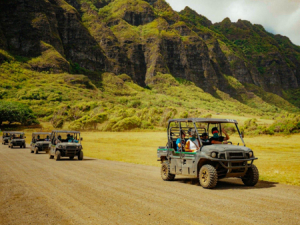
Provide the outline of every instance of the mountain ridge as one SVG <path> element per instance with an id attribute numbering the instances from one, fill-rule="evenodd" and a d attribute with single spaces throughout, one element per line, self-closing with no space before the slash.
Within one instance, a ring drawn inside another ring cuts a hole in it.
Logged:
<path id="1" fill-rule="evenodd" d="M 277 104 L 264 98 L 262 93 L 272 93 L 279 96 L 299 108 L 300 104 L 297 99 L 300 82 L 300 47 L 295 45 L 286 37 L 269 33 L 261 26 L 242 19 L 232 23 L 228 17 L 219 23 L 213 23 L 208 19 L 188 7 L 179 12 L 175 12 L 166 1 L 162 0 L 47 0 L 35 1 L 25 0 L 19 1 L 13 0 L 8 2 L 1 2 L 0 7 L 2 12 L 0 16 L 0 64 L 6 61 L 18 61 L 23 63 L 26 67 L 39 72 L 58 73 L 84 73 L 94 82 L 99 82 L 102 73 L 107 72 L 129 75 L 134 82 L 143 87 L 151 86 L 157 73 L 166 74 L 172 74 L 176 79 L 189 81 L 217 98 L 222 99 L 219 92 L 223 93 L 244 104 L 258 107 L 255 99 L 263 99 L 271 104 Z"/>

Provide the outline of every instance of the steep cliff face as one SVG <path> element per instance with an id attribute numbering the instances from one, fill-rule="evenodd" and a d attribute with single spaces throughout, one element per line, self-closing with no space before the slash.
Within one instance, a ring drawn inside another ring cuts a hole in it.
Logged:
<path id="1" fill-rule="evenodd" d="M 13 0 L 0 3 L 1 10 L 0 21 L 2 25 L 2 33 L 4 34 L 7 44 L 7 50 L 13 54 L 22 56 L 28 58 L 29 65 L 33 58 L 38 58 L 33 60 L 33 69 L 42 70 L 48 70 L 52 67 L 51 71 L 58 72 L 69 71 L 69 60 L 77 63 L 83 67 L 93 70 L 104 70 L 106 66 L 106 58 L 103 52 L 94 39 L 87 31 L 87 29 L 82 25 L 80 16 L 76 10 L 71 6 L 63 1 L 47 0 L 35 1 L 23 0 L 21 1 Z M 53 47 L 45 47 L 49 45 Z"/>
<path id="2" fill-rule="evenodd" d="M 288 38 L 266 32 L 262 26 L 254 25 L 247 21 L 240 20 L 236 23 L 232 23 L 227 17 L 221 23 L 213 24 L 210 20 L 187 7 L 179 13 L 175 12 L 164 0 L 42 0 L 12 0 L 0 3 L 0 48 L 14 55 L 22 56 L 27 63 L 36 71 L 66 72 L 70 71 L 70 65 L 77 63 L 80 67 L 93 71 L 108 71 L 117 74 L 127 73 L 137 83 L 142 86 L 146 86 L 158 72 L 171 74 L 177 78 L 193 81 L 204 90 L 213 93 L 218 89 L 238 98 L 242 90 L 246 94 L 248 85 L 255 85 L 267 91 L 282 95 L 282 90 L 286 90 L 298 88 L 300 83 L 300 47 L 293 45 Z M 234 79 L 246 86 L 238 90 L 230 83 Z M 0 52 L 0 64 L 6 57 Z"/>
<path id="3" fill-rule="evenodd" d="M 259 25 L 254 25 L 247 21 L 240 20 L 236 23 L 232 23 L 229 19 L 226 19 L 220 23 L 214 24 L 212 28 L 221 33 L 233 43 L 240 48 L 241 48 L 246 58 L 249 65 L 251 64 L 257 68 L 260 77 L 261 77 L 259 82 L 264 89 L 274 93 L 281 94 L 281 89 L 299 88 L 298 81 L 293 66 L 288 64 L 288 59 L 282 52 L 282 50 L 278 43 L 269 33 L 265 31 L 263 27 Z M 252 75 L 256 77 L 258 75 Z"/>

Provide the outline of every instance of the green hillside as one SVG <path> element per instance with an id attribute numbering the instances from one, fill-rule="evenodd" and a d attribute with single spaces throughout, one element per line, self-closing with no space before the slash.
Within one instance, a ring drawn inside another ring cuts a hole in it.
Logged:
<path id="1" fill-rule="evenodd" d="M 17 0 L 0 3 L 3 12 L 0 16 L 0 99 L 7 101 L 16 101 L 29 106 L 41 121 L 49 121 L 56 127 L 67 126 L 71 129 L 97 129 L 105 131 L 116 131 L 129 130 L 137 128 L 148 129 L 165 126 L 167 120 L 176 117 L 201 117 L 213 114 L 228 114 L 251 117 L 273 119 L 291 117 L 299 113 L 300 79 L 300 47 L 295 45 L 286 37 L 270 34 L 260 25 L 254 25 L 247 21 L 240 20 L 234 24 L 227 18 L 220 23 L 214 24 L 207 18 L 187 7 L 180 12 L 176 12 L 163 0 L 61 0 L 28 2 L 16 9 Z"/>

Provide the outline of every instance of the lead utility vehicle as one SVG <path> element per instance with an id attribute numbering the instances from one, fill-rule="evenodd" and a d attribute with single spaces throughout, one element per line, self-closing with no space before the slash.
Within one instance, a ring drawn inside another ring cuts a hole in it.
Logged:
<path id="1" fill-rule="evenodd" d="M 10 132 L 10 134 L 8 146 L 10 148 L 14 148 L 12 147 L 19 146 L 21 148 L 26 148 L 25 137 L 26 139 L 24 132 Z"/>
<path id="2" fill-rule="evenodd" d="M 2 145 L 8 144 L 9 142 L 10 135 L 10 131 L 3 131 L 2 140 Z"/>
<path id="3" fill-rule="evenodd" d="M 39 151 L 45 151 L 47 154 L 50 150 L 50 146 L 51 148 L 50 141 L 50 137 L 51 133 L 45 132 L 35 132 L 33 133 L 32 134 L 32 141 L 30 145 L 30 152 L 33 153 L 38 154 Z"/>
<path id="4" fill-rule="evenodd" d="M 253 186 L 258 182 L 259 174 L 257 167 L 252 162 L 257 159 L 254 155 L 253 151 L 244 144 L 243 135 L 240 131 L 236 120 L 220 119 L 194 118 L 189 119 L 177 119 L 169 120 L 167 131 L 168 137 L 168 142 L 166 147 L 159 147 L 157 151 L 158 161 L 161 161 L 161 175 L 163 180 L 167 181 L 174 180 L 176 175 L 182 175 L 194 178 L 198 178 L 202 187 L 205 188 L 213 188 L 216 186 L 218 179 L 233 177 L 241 178 L 244 184 L 248 186 Z M 240 136 L 240 142 L 235 145 L 231 142 L 224 142 L 228 144 L 223 144 L 223 139 L 218 144 L 212 144 L 210 139 L 212 136 L 211 131 L 218 130 L 221 138 L 222 136 L 222 128 L 226 127 Z M 184 145 L 188 140 L 182 138 L 181 132 L 185 133 L 187 137 L 190 130 L 193 129 L 194 135 L 194 143 L 198 138 L 200 145 L 200 149 L 195 152 L 186 152 Z M 176 143 L 179 137 L 181 143 L 183 143 L 180 148 Z M 206 136 L 210 136 L 205 140 L 201 140 L 202 136 Z"/>
<path id="5" fill-rule="evenodd" d="M 60 160 L 62 156 L 63 157 L 69 157 L 70 159 L 74 159 L 75 155 L 78 159 L 78 160 L 82 160 L 83 159 L 83 155 L 82 146 L 81 144 L 82 138 L 80 138 L 80 132 L 76 131 L 61 131 L 55 130 L 57 131 L 52 131 L 50 138 L 51 142 L 51 148 L 49 153 L 50 157 L 50 159 Z"/>

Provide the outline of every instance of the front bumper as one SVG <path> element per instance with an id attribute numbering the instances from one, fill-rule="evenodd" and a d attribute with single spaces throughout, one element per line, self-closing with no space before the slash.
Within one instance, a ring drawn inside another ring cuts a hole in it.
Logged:
<path id="1" fill-rule="evenodd" d="M 253 163 L 253 161 L 259 159 L 254 157 L 253 158 L 243 159 L 223 159 L 211 158 L 211 161 L 216 161 L 220 163 L 222 167 L 226 168 L 227 169 L 234 169 L 249 168 Z M 235 165 L 237 164 L 244 164 L 242 165 Z M 249 163 L 247 162 L 252 161 Z"/>
<path id="2" fill-rule="evenodd" d="M 26 144 L 24 143 L 12 142 L 11 145 L 14 146 L 22 146 Z"/>

